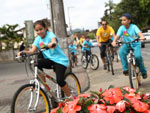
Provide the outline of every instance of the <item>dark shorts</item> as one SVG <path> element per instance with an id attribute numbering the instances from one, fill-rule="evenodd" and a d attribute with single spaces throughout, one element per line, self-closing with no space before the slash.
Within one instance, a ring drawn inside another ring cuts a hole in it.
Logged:
<path id="1" fill-rule="evenodd" d="M 106 45 L 108 45 L 112 43 L 112 40 L 110 39 L 106 42 L 101 42 L 101 47 L 99 47 L 100 49 L 100 54 L 101 58 L 104 58 L 106 55 Z M 110 46 L 113 48 L 113 46 L 111 44 Z"/>
<path id="2" fill-rule="evenodd" d="M 62 65 L 52 61 L 48 59 L 40 59 L 38 62 L 38 69 L 42 70 L 43 72 L 43 68 L 48 69 L 54 69 L 54 70 L 56 74 L 56 80 L 58 84 L 62 87 L 66 84 L 65 79 L 65 72 L 67 68 L 68 67 L 66 67 Z"/>

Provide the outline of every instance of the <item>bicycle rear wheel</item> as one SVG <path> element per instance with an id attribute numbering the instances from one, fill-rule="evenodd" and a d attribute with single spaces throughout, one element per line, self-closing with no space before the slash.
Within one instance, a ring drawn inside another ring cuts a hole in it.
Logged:
<path id="1" fill-rule="evenodd" d="M 133 88 L 137 90 L 138 89 L 139 89 L 140 82 L 139 81 L 140 77 L 139 79 L 136 73 L 136 68 L 138 68 L 131 63 L 129 63 L 128 66 L 129 79 L 131 88 Z"/>
<path id="2" fill-rule="evenodd" d="M 35 89 L 35 85 L 33 84 L 28 84 L 24 85 L 18 89 L 18 90 L 15 94 L 13 98 L 12 104 L 11 107 L 11 113 L 42 113 L 42 112 L 46 113 L 50 113 L 50 104 L 47 96 L 45 92 L 41 89 L 40 88 L 40 93 L 39 100 L 37 106 L 35 110 L 31 108 L 33 108 L 34 107 L 37 95 L 37 93 Z M 33 92 L 32 103 L 31 107 L 29 110 L 28 108 L 31 96 L 31 92 Z"/>
<path id="3" fill-rule="evenodd" d="M 99 66 L 99 61 L 98 57 L 94 54 L 92 54 L 91 61 L 91 67 L 93 70 L 97 70 Z"/>
<path id="4" fill-rule="evenodd" d="M 80 94 L 81 93 L 81 89 L 80 84 L 76 76 L 74 75 L 76 74 L 71 73 L 67 73 L 65 77 L 65 80 L 69 87 L 70 88 L 71 96 L 76 96 Z"/>

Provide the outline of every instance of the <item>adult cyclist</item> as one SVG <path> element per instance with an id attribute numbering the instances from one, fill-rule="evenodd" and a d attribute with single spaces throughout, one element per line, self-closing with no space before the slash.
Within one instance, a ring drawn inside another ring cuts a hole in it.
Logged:
<path id="1" fill-rule="evenodd" d="M 101 26 L 97 31 L 96 35 L 96 39 L 98 43 L 98 45 L 100 49 L 100 53 L 101 59 L 104 65 L 104 70 L 108 69 L 107 68 L 107 66 L 105 60 L 106 52 L 105 54 L 106 49 L 106 45 L 111 43 L 112 42 L 111 38 L 115 36 L 115 33 L 112 27 L 106 24 L 108 23 L 104 20 L 103 21 L 102 19 Z M 111 52 L 113 53 L 113 48 L 112 46 Z"/>

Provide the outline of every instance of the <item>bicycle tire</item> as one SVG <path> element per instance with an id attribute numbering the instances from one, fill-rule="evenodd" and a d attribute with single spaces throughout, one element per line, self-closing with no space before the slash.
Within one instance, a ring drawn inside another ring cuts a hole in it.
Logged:
<path id="1" fill-rule="evenodd" d="M 86 58 L 83 54 L 81 57 L 81 64 L 84 69 L 87 69 L 88 65 L 88 61 L 87 63 Z"/>
<path id="2" fill-rule="evenodd" d="M 108 54 L 109 59 L 108 57 L 109 64 L 111 69 L 112 75 L 114 75 L 114 71 L 113 66 L 112 59 L 110 51 L 110 48 L 107 49 L 109 49 L 108 52 L 109 56 Z"/>
<path id="3" fill-rule="evenodd" d="M 119 61 L 119 59 L 118 56 L 119 58 L 118 53 L 117 49 L 118 49 L 116 46 L 114 49 L 114 56 L 116 56 L 116 61 L 118 64 Z"/>
<path id="4" fill-rule="evenodd" d="M 81 93 L 81 89 L 80 84 L 78 79 L 74 73 L 67 73 L 65 76 L 65 80 L 69 87 L 70 88 L 71 96 L 76 96 L 80 94 Z"/>
<path id="5" fill-rule="evenodd" d="M 35 85 L 33 84 L 26 84 L 22 86 L 18 89 L 13 98 L 11 108 L 11 113 L 25 113 L 30 112 L 26 109 L 28 109 L 29 101 L 30 101 L 30 97 L 31 93 L 30 95 L 31 90 L 35 91 L 34 88 L 35 90 Z M 50 104 L 48 98 L 46 94 L 43 90 L 43 89 L 40 88 L 40 95 L 36 111 L 31 111 L 34 113 L 42 113 L 40 112 L 50 113 Z M 33 96 L 32 100 L 33 99 L 32 103 L 33 101 L 34 103 L 34 96 Z M 33 105 L 34 107 L 34 104 Z"/>
<path id="6" fill-rule="evenodd" d="M 96 70 L 98 69 L 99 65 L 99 61 L 98 57 L 94 54 L 92 54 L 91 61 L 91 69 Z M 96 61 L 96 62 L 95 63 L 95 61 Z"/>
<path id="7" fill-rule="evenodd" d="M 139 84 L 140 84 L 138 79 L 137 78 L 136 72 L 134 68 L 137 68 L 131 64 L 133 63 L 129 63 L 128 66 L 128 68 L 129 80 L 131 88 L 133 88 L 137 90 L 138 88 L 139 90 Z"/>

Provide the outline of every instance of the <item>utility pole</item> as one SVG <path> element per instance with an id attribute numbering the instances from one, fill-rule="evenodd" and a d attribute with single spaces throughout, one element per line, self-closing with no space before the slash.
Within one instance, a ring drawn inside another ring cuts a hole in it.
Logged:
<path id="1" fill-rule="evenodd" d="M 63 0 L 50 0 L 50 4 L 51 8 L 50 6 L 51 12 L 50 10 L 51 14 L 51 19 L 52 31 L 55 33 L 59 40 L 59 43 L 61 47 L 64 51 L 69 57 L 68 44 L 67 36 L 66 27 L 65 16 L 64 11 L 64 7 Z M 70 69 L 69 67 L 69 71 L 71 71 L 71 67 L 69 65 Z"/>
<path id="2" fill-rule="evenodd" d="M 63 0 L 50 0 L 50 5 L 51 3 L 50 7 L 51 5 L 51 21 L 53 22 L 51 22 L 53 26 L 53 28 L 52 28 L 54 33 L 55 33 L 57 37 L 61 38 L 65 38 L 67 35 L 66 29 L 66 25 L 64 11 Z"/>
<path id="3" fill-rule="evenodd" d="M 68 7 L 68 15 L 69 25 L 70 31 L 70 35 L 72 35 L 72 28 L 70 18 L 70 14 L 69 9 L 71 8 L 75 8 L 73 7 Z"/>

